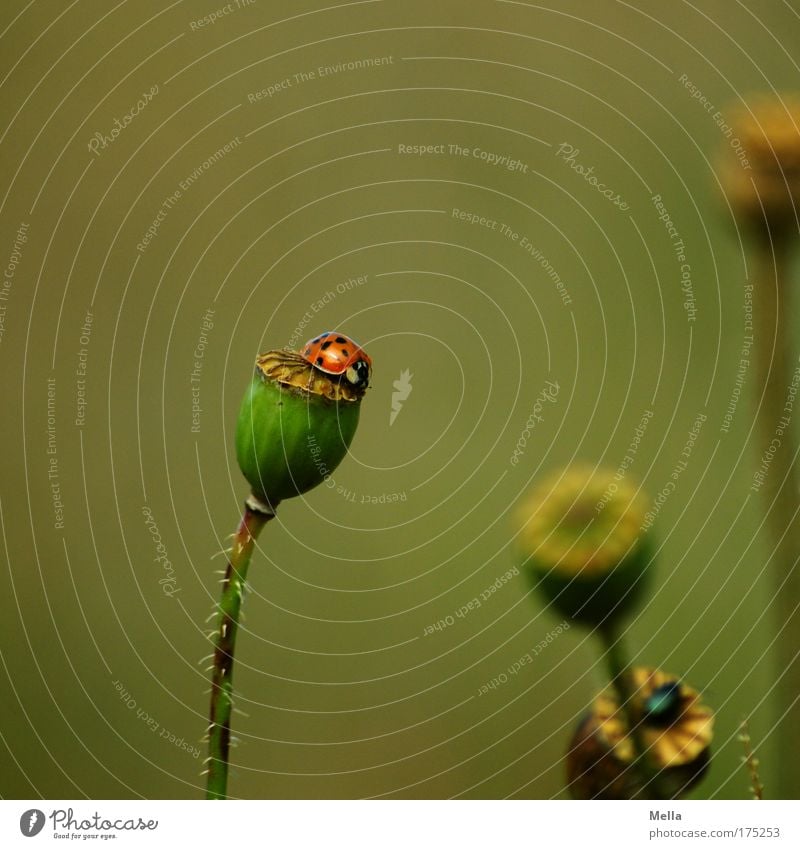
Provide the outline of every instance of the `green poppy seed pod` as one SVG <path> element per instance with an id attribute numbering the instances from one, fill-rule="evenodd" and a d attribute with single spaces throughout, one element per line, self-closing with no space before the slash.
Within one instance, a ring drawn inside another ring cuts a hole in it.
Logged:
<path id="1" fill-rule="evenodd" d="M 316 486 L 332 473 L 346 454 L 356 431 L 361 402 L 367 383 L 355 386 L 344 377 L 322 371 L 302 356 L 291 351 L 275 350 L 258 356 L 254 376 L 243 398 L 236 429 L 236 445 L 237 459 L 242 472 L 252 488 L 252 495 L 261 506 L 273 511 L 280 501 L 303 493 Z"/>
<path id="2" fill-rule="evenodd" d="M 698 693 L 675 677 L 656 669 L 636 666 L 632 671 L 635 691 L 631 712 L 640 726 L 642 739 L 646 748 L 645 756 L 653 766 L 654 774 L 649 787 L 633 765 L 635 748 L 613 690 L 609 688 L 597 697 L 588 713 L 579 723 L 568 749 L 565 763 L 570 794 L 577 799 L 682 798 L 699 782 L 708 769 L 714 722 L 713 711 L 702 703 Z"/>
<path id="3" fill-rule="evenodd" d="M 606 625 L 629 612 L 640 599 L 646 587 L 651 555 L 650 546 L 642 529 L 645 513 L 645 500 L 626 478 L 619 479 L 613 470 L 577 465 L 557 472 L 535 487 L 523 501 L 517 512 L 517 551 L 524 570 L 535 587 L 558 612 L 569 619 L 591 627 Z"/>

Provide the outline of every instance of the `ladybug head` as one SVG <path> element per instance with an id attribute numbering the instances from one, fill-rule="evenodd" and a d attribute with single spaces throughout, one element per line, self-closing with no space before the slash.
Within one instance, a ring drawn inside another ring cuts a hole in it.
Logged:
<path id="1" fill-rule="evenodd" d="M 370 364 L 364 359 L 358 359 L 347 367 L 344 377 L 354 388 L 367 388 L 370 376 Z"/>

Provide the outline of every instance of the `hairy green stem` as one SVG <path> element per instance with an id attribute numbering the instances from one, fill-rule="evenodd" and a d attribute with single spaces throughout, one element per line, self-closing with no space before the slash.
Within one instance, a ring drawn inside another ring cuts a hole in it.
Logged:
<path id="1" fill-rule="evenodd" d="M 794 405 L 790 391 L 798 361 L 792 350 L 787 269 L 791 237 L 773 232 L 772 237 L 758 240 L 754 250 L 753 329 L 757 377 L 755 393 L 762 393 L 757 415 L 759 446 L 758 466 L 762 491 L 772 543 L 769 565 L 772 595 L 771 603 L 777 635 L 775 646 L 778 739 L 782 740 L 777 759 L 780 798 L 797 798 L 800 791 L 800 738 L 797 733 L 800 720 L 800 560 L 800 499 L 796 469 L 797 442 L 790 424 Z"/>
<path id="2" fill-rule="evenodd" d="M 604 647 L 604 657 L 612 686 L 616 692 L 617 702 L 621 709 L 630 735 L 634 753 L 634 757 L 631 768 L 641 787 L 641 792 L 636 794 L 639 798 L 664 799 L 658 778 L 658 770 L 652 763 L 644 736 L 640 717 L 635 709 L 637 696 L 630 665 L 622 635 L 613 624 L 603 624 L 597 630 Z"/>
<path id="3" fill-rule="evenodd" d="M 233 691 L 232 678 L 235 644 L 248 566 L 257 536 L 272 514 L 256 510 L 246 503 L 243 517 L 234 536 L 223 583 L 222 596 L 218 606 L 219 611 L 218 624 L 213 658 L 210 713 L 208 730 L 209 750 L 206 799 L 227 799 L 227 786 L 230 738 L 230 725 L 233 702 Z"/>

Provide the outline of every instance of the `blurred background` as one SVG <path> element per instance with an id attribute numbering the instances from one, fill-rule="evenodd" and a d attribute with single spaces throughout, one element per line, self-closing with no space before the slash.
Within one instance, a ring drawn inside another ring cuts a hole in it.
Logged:
<path id="1" fill-rule="evenodd" d="M 265 2 L 76 2 L 64 6 L 8 0 L 0 16 L 3 49 L 0 342 L 3 381 L 2 526 L 0 796 L 199 798 L 207 707 L 207 633 L 227 536 L 234 531 L 247 490 L 231 446 L 237 410 L 257 353 L 337 329 L 357 338 L 374 360 L 374 375 L 352 451 L 327 484 L 283 505 L 258 542 L 237 652 L 235 736 L 230 791 L 236 797 L 564 797 L 563 752 L 574 725 L 605 678 L 595 642 L 577 627 L 562 633 L 506 683 L 478 695 L 560 624 L 513 575 L 466 615 L 455 614 L 515 565 L 510 515 L 521 494 L 547 470 L 581 459 L 618 468 L 645 419 L 627 474 L 657 499 L 680 460 L 687 461 L 649 530 L 661 547 L 654 593 L 628 630 L 635 658 L 686 678 L 718 712 L 713 764 L 696 796 L 748 798 L 737 725 L 747 716 L 768 794 L 776 750 L 768 603 L 761 503 L 749 492 L 755 464 L 752 369 L 742 365 L 747 269 L 742 241 L 715 179 L 717 161 L 738 155 L 725 116 L 757 92 L 797 88 L 800 15 L 797 2 L 460 2 Z"/>

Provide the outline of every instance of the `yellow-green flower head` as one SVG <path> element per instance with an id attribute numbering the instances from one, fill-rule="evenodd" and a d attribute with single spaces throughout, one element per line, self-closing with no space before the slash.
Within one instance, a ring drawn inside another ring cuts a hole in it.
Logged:
<path id="1" fill-rule="evenodd" d="M 800 95 L 790 94 L 781 96 L 764 96 L 753 99 L 748 108 L 740 107 L 731 111 L 731 123 L 737 144 L 727 143 L 722 175 L 725 190 L 734 211 L 744 225 L 762 234 L 771 233 L 795 226 L 796 218 L 800 215 Z"/>
<path id="2" fill-rule="evenodd" d="M 683 796 L 697 784 L 708 768 L 714 723 L 714 712 L 702 702 L 698 692 L 674 676 L 653 668 L 637 667 L 631 670 L 635 691 L 631 708 L 640 731 L 647 758 L 657 772 L 656 782 L 663 794 L 671 798 Z M 567 757 L 567 773 L 571 793 L 577 798 L 626 799 L 642 794 L 646 798 L 654 792 L 641 787 L 637 773 L 632 767 L 635 749 L 623 713 L 620 709 L 613 689 L 609 688 L 597 696 L 587 716 L 581 721 L 571 742 Z"/>
<path id="3" fill-rule="evenodd" d="M 642 530 L 647 502 L 628 479 L 612 470 L 580 464 L 557 471 L 535 486 L 517 510 L 517 551 L 533 583 L 559 611 L 570 618 L 588 625 L 600 625 L 628 610 L 641 593 L 650 559 L 646 536 Z"/>

